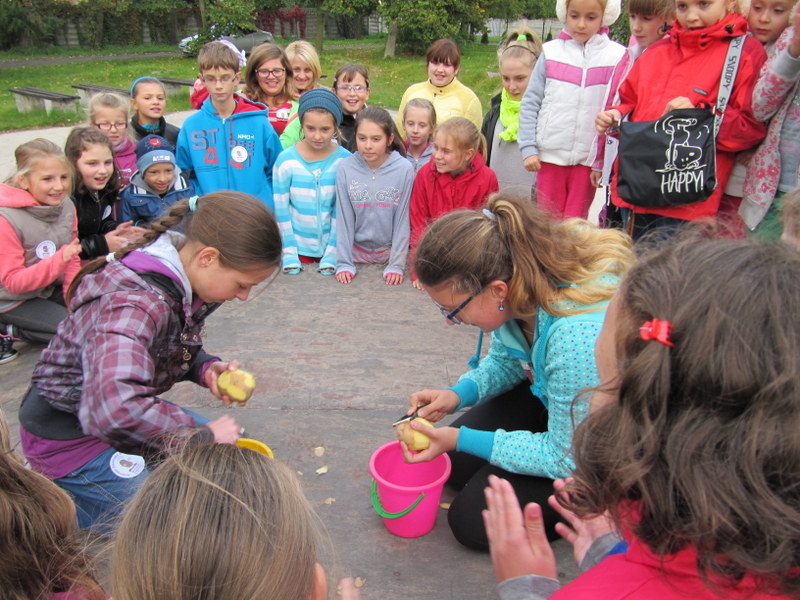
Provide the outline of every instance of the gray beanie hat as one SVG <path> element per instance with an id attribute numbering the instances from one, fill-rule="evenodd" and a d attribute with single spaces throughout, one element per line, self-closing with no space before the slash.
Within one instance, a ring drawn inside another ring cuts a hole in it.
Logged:
<path id="1" fill-rule="evenodd" d="M 298 112 L 298 118 L 302 119 L 305 112 L 312 108 L 320 108 L 326 110 L 332 114 L 337 125 L 342 122 L 342 104 L 338 97 L 330 90 L 326 88 L 316 88 L 303 93 L 300 97 Z"/>

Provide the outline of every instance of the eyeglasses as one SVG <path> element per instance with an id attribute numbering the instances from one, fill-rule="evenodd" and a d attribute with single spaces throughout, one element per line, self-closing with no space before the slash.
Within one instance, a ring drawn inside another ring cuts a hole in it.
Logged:
<path id="1" fill-rule="evenodd" d="M 213 85 L 219 82 L 224 85 L 231 83 L 235 78 L 235 76 L 223 76 L 219 78 L 203 76 L 202 78 L 203 82 Z"/>
<path id="2" fill-rule="evenodd" d="M 109 131 L 113 129 L 121 130 L 126 128 L 128 124 L 124 121 L 122 122 L 108 123 L 110 122 L 95 123 L 95 126 L 99 129 L 103 131 Z"/>
<path id="3" fill-rule="evenodd" d="M 362 85 L 337 85 L 336 88 L 337 91 L 342 90 L 340 91 L 349 92 L 362 93 L 366 92 L 368 88 Z"/>
<path id="4" fill-rule="evenodd" d="M 433 300 L 434 304 L 438 307 L 443 316 L 454 324 L 457 325 L 463 324 L 463 321 L 456 315 L 462 310 L 481 292 L 471 295 L 454 309 L 450 311 L 446 308 Z"/>
<path id="5" fill-rule="evenodd" d="M 286 73 L 286 69 L 282 68 L 268 69 L 257 69 L 256 71 L 257 75 L 262 78 L 267 78 L 271 77 L 278 78 L 282 76 Z"/>

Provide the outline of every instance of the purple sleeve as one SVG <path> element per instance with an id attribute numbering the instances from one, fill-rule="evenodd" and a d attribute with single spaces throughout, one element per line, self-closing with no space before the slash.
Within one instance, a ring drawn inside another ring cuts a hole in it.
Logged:
<path id="1" fill-rule="evenodd" d="M 112 294 L 98 300 L 98 311 L 92 315 L 95 325 L 94 335 L 87 339 L 82 350 L 82 361 L 84 377 L 83 391 L 78 416 L 85 433 L 95 436 L 122 451 L 139 451 L 146 446 L 162 446 L 159 437 L 182 428 L 194 427 L 194 420 L 179 407 L 161 400 L 154 395 L 159 391 L 154 386 L 156 366 L 151 353 L 151 344 L 160 338 L 158 332 L 168 326 L 168 316 L 163 313 L 132 302 L 117 302 Z M 169 352 L 169 348 L 159 348 L 155 351 Z"/>

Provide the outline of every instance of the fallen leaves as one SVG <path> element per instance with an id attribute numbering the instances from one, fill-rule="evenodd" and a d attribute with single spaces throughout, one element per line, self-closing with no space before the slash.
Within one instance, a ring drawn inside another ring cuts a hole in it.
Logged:
<path id="1" fill-rule="evenodd" d="M 327 473 L 328 471 L 328 467 L 329 466 L 325 465 L 319 468 L 315 471 L 317 475 L 321 475 Z"/>
<path id="2" fill-rule="evenodd" d="M 314 448 L 314 454 L 316 457 L 320 457 L 324 456 L 325 452 L 325 448 L 322 446 L 318 446 Z"/>

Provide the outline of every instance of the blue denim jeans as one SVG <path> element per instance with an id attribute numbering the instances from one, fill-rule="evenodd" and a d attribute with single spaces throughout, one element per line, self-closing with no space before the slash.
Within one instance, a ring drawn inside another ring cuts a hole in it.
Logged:
<path id="1" fill-rule="evenodd" d="M 101 533 L 107 533 L 113 530 L 122 513 L 124 506 L 130 498 L 134 496 L 150 474 L 150 469 L 142 457 L 121 453 L 113 448 L 109 448 L 85 464 L 66 476 L 55 480 L 55 483 L 71 495 L 76 505 L 79 527 L 83 529 L 91 528 Z M 181 409 L 194 418 L 197 427 L 203 426 L 210 421 L 192 410 Z"/>

